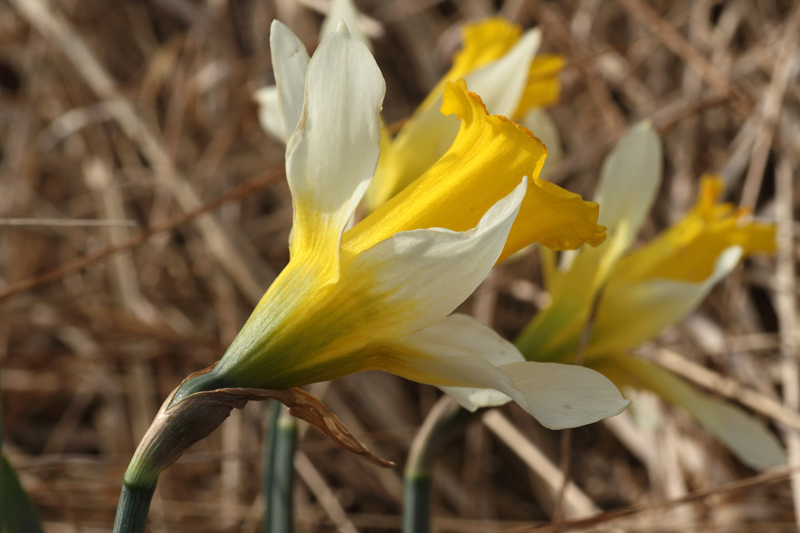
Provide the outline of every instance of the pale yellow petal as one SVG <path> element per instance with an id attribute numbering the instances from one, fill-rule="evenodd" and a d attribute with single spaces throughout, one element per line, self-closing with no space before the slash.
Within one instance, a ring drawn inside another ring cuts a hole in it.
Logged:
<path id="1" fill-rule="evenodd" d="M 611 379 L 619 386 L 627 385 L 651 390 L 666 400 L 683 408 L 723 443 L 745 464 L 755 469 L 765 469 L 786 463 L 786 457 L 781 443 L 762 421 L 733 404 L 699 391 L 683 380 L 665 369 L 627 354 L 619 353 L 588 360 L 588 364 Z"/>
<path id="2" fill-rule="evenodd" d="M 473 292 L 492 268 L 501 251 L 525 193 L 526 184 L 524 179 L 509 195 L 499 201 L 486 212 L 475 227 L 463 232 L 439 228 L 421 229 L 399 232 L 361 252 L 350 260 L 344 256 L 340 284 L 342 291 L 332 305 L 338 315 L 359 315 L 363 323 L 359 326 L 364 336 L 402 336 L 426 326 L 447 316 Z"/>
<path id="3" fill-rule="evenodd" d="M 548 179 L 548 175 L 562 158 L 563 150 L 560 137 L 557 126 L 546 110 L 539 108 L 531 108 L 518 122 L 529 130 L 538 138 L 542 141 L 547 150 L 547 157 L 540 174 L 541 179 Z"/>
<path id="4" fill-rule="evenodd" d="M 657 133 L 649 122 L 642 122 L 632 127 L 618 142 L 613 150 L 605 159 L 602 166 L 598 188 L 594 199 L 602 206 L 599 221 L 608 228 L 611 235 L 620 234 L 619 238 L 623 239 L 619 251 L 625 251 L 632 243 L 642 224 L 648 216 L 661 183 L 663 164 L 663 152 L 662 143 Z"/>
<path id="5" fill-rule="evenodd" d="M 742 248 L 733 246 L 719 254 L 714 264 L 712 273 L 705 279 L 699 282 L 691 282 L 660 278 L 631 282 L 623 277 L 624 270 L 618 268 L 610 277 L 603 293 L 592 329 L 589 351 L 594 353 L 631 348 L 654 338 L 664 329 L 682 319 L 702 302 L 714 285 L 731 272 L 737 266 L 742 254 Z"/>
<path id="6" fill-rule="evenodd" d="M 570 362 L 575 358 L 582 334 L 598 294 L 612 272 L 617 272 L 618 259 L 625 253 L 648 214 L 661 180 L 661 142 L 651 125 L 642 123 L 633 127 L 618 143 L 603 163 L 597 199 L 601 207 L 599 220 L 609 228 L 609 239 L 596 248 L 586 247 L 566 257 L 570 262 L 559 271 L 549 272 L 547 280 L 552 304 L 539 312 L 515 341 L 525 355 L 531 360 Z M 608 297 L 604 293 L 603 302 Z"/>
<path id="7" fill-rule="evenodd" d="M 565 269 L 552 268 L 555 261 L 554 257 L 546 258 L 546 281 L 551 300 L 550 305 L 538 312 L 533 319 L 514 341 L 529 360 L 546 361 L 571 362 L 577 354 L 581 336 L 596 300 L 619 256 L 626 250 L 627 242 L 624 233 L 617 233 L 595 248 L 585 247 L 574 253 L 571 264 Z M 546 249 L 541 252 L 546 255 Z"/>
<path id="8" fill-rule="evenodd" d="M 388 127 L 384 126 L 381 131 L 380 150 L 380 158 L 373 179 L 364 197 L 364 207 L 367 214 L 372 212 L 403 188 L 399 184 L 402 180 L 403 169 L 397 145 L 393 142 L 392 135 Z"/>
<path id="9" fill-rule="evenodd" d="M 372 212 L 400 192 L 429 169 L 451 146 L 459 130 L 459 124 L 456 117 L 443 115 L 436 106 L 424 109 L 420 108 L 404 126 L 393 140 L 389 137 L 382 137 L 382 145 L 389 144 L 390 148 L 381 152 L 373 181 L 367 194 L 369 201 L 368 210 Z M 388 139 L 388 143 L 383 139 Z"/>
<path id="10" fill-rule="evenodd" d="M 489 113 L 511 117 L 524 95 L 529 78 L 529 67 L 533 62 L 542 40 L 542 34 L 538 27 L 525 32 L 512 49 L 500 58 L 464 76 L 465 81 L 472 91 L 480 95 Z"/>
<path id="11" fill-rule="evenodd" d="M 514 191 L 487 211 L 475 228 L 462 232 L 439 229 L 423 229 L 399 233 L 342 262 L 340 275 L 335 279 L 326 275 L 326 266 L 295 256 L 273 284 L 218 365 L 227 375 L 248 386 L 283 388 L 332 379 L 369 368 L 364 349 L 370 343 L 380 339 L 403 336 L 444 318 L 469 296 L 489 272 L 501 250 L 525 192 L 524 179 Z"/>

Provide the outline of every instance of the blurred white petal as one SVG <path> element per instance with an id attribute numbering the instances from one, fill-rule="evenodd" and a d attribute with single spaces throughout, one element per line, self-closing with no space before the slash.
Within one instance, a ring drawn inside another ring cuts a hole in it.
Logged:
<path id="1" fill-rule="evenodd" d="M 556 124 L 550 116 L 548 112 L 541 108 L 533 108 L 521 119 L 520 123 L 529 130 L 544 143 L 547 150 L 547 158 L 540 174 L 540 178 L 547 179 L 548 175 L 562 158 L 563 149 L 562 149 L 560 137 Z M 603 208 L 601 204 L 601 212 Z"/>
<path id="2" fill-rule="evenodd" d="M 280 142 L 285 144 L 286 140 L 283 127 L 283 123 L 279 103 L 277 86 L 268 86 L 257 90 L 254 94 L 254 98 L 259 107 L 258 114 L 259 121 L 262 128 L 269 136 Z"/>
<path id="3" fill-rule="evenodd" d="M 275 19 L 271 24 L 270 43 L 271 54 L 277 90 L 277 96 L 281 120 L 284 142 L 288 142 L 296 128 L 301 116 L 303 108 L 306 75 L 309 63 L 309 57 L 305 47 L 290 29 Z"/>
<path id="4" fill-rule="evenodd" d="M 416 381 L 440 386 L 467 409 L 474 410 L 479 407 L 499 405 L 507 401 L 504 396 L 511 398 L 546 427 L 556 429 L 584 425 L 619 413 L 628 405 L 614 385 L 600 373 L 580 366 L 520 361 L 521 356 L 511 344 L 502 340 L 489 328 L 461 315 L 453 315 L 435 324 L 400 339 L 382 344 L 384 356 L 380 368 Z M 488 392 L 477 392 L 484 387 Z"/>
<path id="5" fill-rule="evenodd" d="M 601 205 L 598 223 L 607 226 L 611 238 L 616 237 L 616 232 L 624 235 L 622 249 L 627 249 L 633 241 L 639 229 L 649 213 L 662 179 L 663 157 L 662 143 L 650 122 L 643 122 L 636 125 L 618 141 L 614 149 L 604 161 L 601 172 L 599 188 L 594 200 Z"/>

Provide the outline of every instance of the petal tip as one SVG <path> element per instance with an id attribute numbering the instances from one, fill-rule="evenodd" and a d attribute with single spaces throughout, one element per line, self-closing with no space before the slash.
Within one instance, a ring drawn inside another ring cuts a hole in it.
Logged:
<path id="1" fill-rule="evenodd" d="M 352 35 L 345 21 L 341 20 L 338 24 L 336 28 L 335 33 L 340 34 L 344 36 L 348 36 Z"/>

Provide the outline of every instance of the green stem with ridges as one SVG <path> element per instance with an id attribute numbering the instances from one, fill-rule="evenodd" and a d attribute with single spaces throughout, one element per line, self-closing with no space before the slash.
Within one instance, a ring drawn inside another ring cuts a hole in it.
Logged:
<path id="1" fill-rule="evenodd" d="M 144 487 L 138 487 L 124 482 L 118 505 L 114 526 L 113 533 L 139 533 L 145 531 L 146 524 L 150 505 L 155 489 L 155 484 L 152 488 Z"/>
<path id="2" fill-rule="evenodd" d="M 430 529 L 430 499 L 432 483 L 432 463 L 440 444 L 454 432 L 465 427 L 478 418 L 484 410 L 472 413 L 462 408 L 448 396 L 443 396 L 432 409 L 413 441 L 404 472 L 404 490 L 403 533 L 427 533 Z"/>
<path id="3" fill-rule="evenodd" d="M 265 500 L 265 514 L 263 524 L 263 533 L 293 533 L 293 493 L 294 471 L 293 459 L 297 441 L 297 421 L 280 402 L 272 401 L 270 411 L 271 418 L 265 438 L 265 466 L 263 491 Z"/>
<path id="4" fill-rule="evenodd" d="M 404 476 L 403 533 L 427 533 L 430 529 L 430 501 L 432 481 L 430 476 L 422 473 L 417 473 L 410 476 L 407 472 Z"/>

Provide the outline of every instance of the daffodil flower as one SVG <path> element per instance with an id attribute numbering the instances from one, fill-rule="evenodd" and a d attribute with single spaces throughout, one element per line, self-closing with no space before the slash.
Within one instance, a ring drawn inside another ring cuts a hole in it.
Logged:
<path id="1" fill-rule="evenodd" d="M 554 255 L 543 250 L 545 280 L 552 303 L 537 315 L 515 342 L 530 361 L 574 362 L 587 321 L 591 321 L 588 341 L 582 349 L 584 364 L 603 373 L 619 385 L 648 389 L 684 408 L 747 464 L 759 469 L 784 462 L 782 447 L 773 434 L 758 420 L 739 408 L 699 391 L 667 370 L 632 355 L 628 351 L 656 337 L 660 331 L 682 319 L 702 301 L 714 285 L 728 274 L 744 258 L 754 253 L 772 253 L 775 249 L 775 226 L 747 221 L 745 211 L 719 202 L 723 185 L 719 177 L 703 176 L 698 202 L 686 217 L 651 241 L 633 251 L 629 250 L 652 205 L 661 181 L 662 149 L 660 139 L 648 124 L 639 124 L 622 139 L 603 165 L 597 198 L 603 207 L 599 221 L 608 227 L 609 238 L 601 246 L 565 253 L 559 266 L 555 266 Z"/>
<path id="2" fill-rule="evenodd" d="M 448 150 L 459 129 L 458 121 L 439 112 L 443 96 L 443 90 L 447 83 L 464 78 L 472 91 L 480 95 L 489 112 L 509 117 L 523 124 L 533 126 L 532 131 L 543 138 L 548 146 L 558 147 L 559 143 L 554 124 L 539 109 L 554 103 L 559 99 L 560 83 L 557 77 L 564 64 L 562 56 L 550 54 L 536 55 L 541 43 L 541 31 L 537 28 L 522 32 L 521 28 L 498 18 L 492 18 L 463 26 L 463 48 L 455 57 L 451 68 L 436 85 L 394 138 L 385 128 L 382 137 L 381 155 L 373 182 L 366 196 L 367 211 L 373 210 L 396 194 L 421 175 Z"/>
<path id="3" fill-rule="evenodd" d="M 349 34 L 344 24 L 323 41 L 309 63 L 299 41 L 282 23 L 272 23 L 271 45 L 284 127 L 292 133 L 286 149 L 286 172 L 293 199 L 293 234 L 289 264 L 271 286 L 229 349 L 211 372 L 187 381 L 174 400 L 196 391 L 228 387 L 284 389 L 371 369 L 387 371 L 419 382 L 444 387 L 469 408 L 515 401 L 547 427 L 559 428 L 585 424 L 620 412 L 628 404 L 609 380 L 595 371 L 568 365 L 526 362 L 513 345 L 468 316 L 449 314 L 469 296 L 499 259 L 534 241 L 572 247 L 604 239 L 603 228 L 596 225 L 596 206 L 551 184 L 524 177 L 535 174 L 545 155 L 544 147 L 528 131 L 503 117 L 488 115 L 479 98 L 460 83 L 445 86 L 443 112 L 461 117 L 461 131 L 447 154 L 414 183 L 348 231 L 344 231 L 371 180 L 378 160 L 384 80 L 367 47 Z M 297 97 L 297 85 L 305 87 L 302 103 Z"/>
<path id="4" fill-rule="evenodd" d="M 552 54 L 537 54 L 541 41 L 541 31 L 534 28 L 523 33 L 520 27 L 498 18 L 491 18 L 463 26 L 463 48 L 454 58 L 453 65 L 431 91 L 423 102 L 394 138 L 385 127 L 382 132 L 381 154 L 375 176 L 365 197 L 366 210 L 371 212 L 421 175 L 447 151 L 458 133 L 459 125 L 455 117 L 440 113 L 444 88 L 447 83 L 463 78 L 473 92 L 479 94 L 491 113 L 506 116 L 524 125 L 546 144 L 549 150 L 548 166 L 560 157 L 560 140 L 554 123 L 542 108 L 557 103 L 560 92 L 559 74 L 564 64 L 563 56 Z M 258 90 L 254 96 L 259 105 L 259 116 L 262 127 L 274 139 L 285 143 L 292 134 L 283 124 L 277 86 L 269 86 Z M 332 0 L 330 14 L 325 18 L 320 33 L 323 38 L 343 19 L 350 29 L 357 26 L 358 13 L 352 0 Z M 362 32 L 356 36 L 369 46 L 369 40 Z M 301 54 L 307 62 L 307 55 L 303 47 Z"/>

